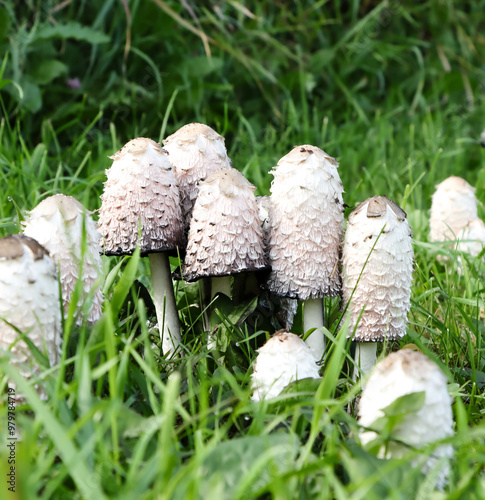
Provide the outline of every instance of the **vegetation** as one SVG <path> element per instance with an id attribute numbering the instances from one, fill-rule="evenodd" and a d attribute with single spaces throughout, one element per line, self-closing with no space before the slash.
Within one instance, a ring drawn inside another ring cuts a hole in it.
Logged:
<path id="1" fill-rule="evenodd" d="M 485 498 L 485 326 L 484 259 L 466 259 L 463 271 L 458 273 L 455 256 L 440 264 L 435 256 L 447 250 L 428 243 L 427 217 L 434 185 L 450 175 L 460 175 L 476 186 L 478 199 L 485 200 L 485 151 L 478 146 L 485 108 L 485 1 L 457 2 L 446 0 L 411 1 L 217 1 L 195 2 L 168 0 L 73 2 L 0 0 L 0 108 L 1 236 L 18 231 L 22 214 L 48 195 L 60 192 L 74 196 L 92 210 L 98 209 L 109 156 L 132 137 L 147 136 L 159 141 L 188 121 L 206 122 L 223 135 L 234 165 L 257 186 L 257 194 L 268 194 L 271 178 L 266 172 L 296 144 L 316 144 L 338 159 L 349 207 L 374 194 L 386 194 L 407 211 L 415 236 L 416 263 L 408 335 L 399 343 L 383 346 L 382 355 L 412 342 L 439 364 L 448 376 L 456 425 L 451 480 L 444 493 L 433 491 L 434 477 L 409 466 L 417 451 L 411 449 L 404 459 L 384 461 L 359 445 L 357 420 L 346 409 L 360 389 L 351 382 L 352 360 L 344 329 L 338 332 L 340 303 L 327 299 L 327 352 L 322 381 L 296 383 L 274 402 L 257 404 L 250 402 L 249 377 L 256 350 L 274 330 L 268 300 L 241 297 L 237 305 L 222 301 L 211 319 L 219 325 L 218 353 L 209 352 L 204 338 L 197 286 L 177 282 L 177 300 L 184 328 L 184 356 L 172 364 L 161 358 L 158 333 L 153 327 L 155 313 L 149 297 L 148 265 L 138 257 L 105 259 L 107 302 L 102 320 L 94 327 L 73 327 L 74 307 L 65 319 L 62 364 L 45 370 L 49 399 L 45 401 L 1 358 L 0 421 L 2 437 L 7 427 L 7 376 L 14 380 L 30 402 L 15 413 L 22 440 L 17 447 L 17 494 L 10 498 L 230 499 L 269 498 L 404 499 Z M 6 478 L 7 450 L 0 448 L 0 477 Z M 297 316 L 294 332 L 301 334 L 301 318 Z"/>

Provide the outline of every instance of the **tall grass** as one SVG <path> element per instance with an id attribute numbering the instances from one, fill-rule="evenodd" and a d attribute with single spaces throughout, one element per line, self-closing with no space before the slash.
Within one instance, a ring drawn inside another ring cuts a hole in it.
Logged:
<path id="1" fill-rule="evenodd" d="M 59 192 L 74 196 L 92 210 L 98 209 L 109 156 L 133 136 L 145 135 L 157 140 L 189 121 L 205 121 L 224 135 L 233 164 L 257 186 L 257 194 L 268 194 L 271 178 L 267 173 L 294 144 L 314 143 L 338 159 L 349 207 L 376 193 L 390 196 L 407 211 L 414 234 L 416 262 L 407 336 L 395 345 L 382 346 L 382 355 L 412 342 L 444 369 L 454 398 L 455 436 L 450 439 L 456 452 L 449 484 L 444 493 L 432 492 L 434 480 L 408 464 L 417 452 L 411 449 L 403 459 L 382 461 L 360 446 L 356 418 L 346 410 L 359 390 L 348 377 L 352 369 L 349 343 L 338 329 L 339 301 L 327 301 L 327 356 L 321 381 L 296 383 L 274 401 L 257 404 L 250 401 L 249 375 L 257 349 L 274 330 L 262 300 L 244 300 L 237 306 L 221 302 L 213 319 L 219 326 L 218 353 L 209 352 L 204 337 L 197 285 L 177 284 L 177 301 L 183 324 L 185 353 L 173 364 L 162 358 L 149 291 L 149 268 L 137 257 L 105 260 L 107 301 L 102 320 L 94 327 L 66 325 L 61 365 L 43 370 L 48 399 L 44 402 L 2 357 L 0 428 L 6 430 L 6 379 L 11 377 L 30 402 L 15 412 L 22 439 L 17 448 L 18 498 L 222 499 L 270 498 L 281 499 L 484 498 L 485 377 L 483 260 L 466 259 L 461 273 L 457 272 L 455 256 L 441 264 L 435 255 L 448 251 L 428 242 L 427 214 L 435 184 L 452 174 L 462 176 L 476 186 L 479 200 L 485 197 L 484 151 L 477 144 L 484 117 L 484 1 L 464 5 L 456 2 L 212 2 L 136 1 L 124 3 L 110 0 L 101 4 L 68 2 L 0 3 L 0 45 L 6 55 L 0 73 L 0 170 L 1 176 L 0 235 L 18 232 L 20 217 L 46 196 Z M 0 477 L 6 478 L 6 450 L 0 449 Z M 71 89 L 64 81 L 79 77 L 80 89 Z M 294 333 L 303 333 L 297 316 Z"/>

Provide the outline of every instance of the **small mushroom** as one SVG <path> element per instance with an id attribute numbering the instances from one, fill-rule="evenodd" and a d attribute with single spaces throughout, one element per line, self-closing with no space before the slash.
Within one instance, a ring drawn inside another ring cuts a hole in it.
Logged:
<path id="1" fill-rule="evenodd" d="M 230 276 L 238 273 L 263 270 L 267 267 L 263 246 L 263 237 L 256 200 L 254 194 L 255 187 L 238 171 L 232 168 L 225 168 L 214 172 L 199 184 L 199 193 L 193 210 L 189 233 L 183 274 L 185 280 L 189 282 L 208 277 L 212 278 L 212 297 L 219 292 L 231 297 Z"/>
<path id="2" fill-rule="evenodd" d="M 227 168 L 231 166 L 231 162 L 228 156 L 224 142 L 224 138 L 207 125 L 199 123 L 191 123 L 182 127 L 163 141 L 164 148 L 169 152 L 169 160 L 173 166 L 175 178 L 179 187 L 182 207 L 182 213 L 185 223 L 185 227 L 187 230 L 190 224 L 191 215 L 198 193 L 198 183 L 213 172 L 222 168 Z"/>
<path id="3" fill-rule="evenodd" d="M 406 334 L 407 315 L 410 308 L 410 301 L 413 264 L 412 231 L 407 221 L 407 215 L 399 206 L 384 196 L 375 196 L 358 205 L 349 216 L 343 247 L 343 301 L 346 315 L 350 315 L 349 336 L 355 331 L 353 339 L 356 343 L 356 375 L 358 366 L 363 373 L 367 373 L 375 363 L 377 342 L 399 339 Z"/>
<path id="4" fill-rule="evenodd" d="M 406 349 L 391 354 L 378 363 L 373 369 L 362 394 L 359 405 L 359 422 L 362 427 L 360 434 L 361 443 L 365 445 L 376 438 L 376 433 L 363 428 L 372 428 L 377 419 L 384 416 L 383 410 L 398 398 L 408 394 L 425 392 L 424 405 L 417 411 L 408 413 L 392 430 L 391 440 L 386 447 L 379 452 L 380 458 L 401 458 L 409 451 L 409 447 L 420 448 L 453 435 L 452 401 L 447 389 L 447 380 L 440 368 L 422 353 Z M 423 473 L 427 474 L 438 460 L 445 459 L 438 476 L 436 486 L 442 490 L 446 484 L 449 473 L 449 460 L 453 455 L 452 444 L 444 444 L 435 448 L 422 469 Z"/>
<path id="5" fill-rule="evenodd" d="M 101 263 L 99 240 L 100 236 L 97 230 L 97 226 L 84 206 L 73 197 L 59 194 L 47 198 L 40 203 L 29 213 L 22 224 L 24 234 L 36 240 L 47 249 L 51 257 L 57 264 L 61 283 L 64 309 L 66 314 L 77 282 L 80 277 L 83 242 L 83 228 L 86 235 L 86 253 L 82 267 L 83 295 L 80 299 L 78 309 L 81 309 L 86 297 L 92 294 L 92 302 L 86 319 L 88 324 L 93 324 L 100 318 L 103 299 L 101 288 Z M 76 325 L 81 326 L 83 319 L 82 314 L 79 314 Z"/>
<path id="6" fill-rule="evenodd" d="M 259 401 L 276 397 L 288 385 L 292 382 L 308 378 L 320 379 L 318 366 L 311 348 L 297 335 L 287 332 L 277 332 L 259 349 L 257 358 L 254 363 L 251 384 L 253 390 L 252 401 Z"/>
<path id="7" fill-rule="evenodd" d="M 101 244 L 106 255 L 131 255 L 139 244 L 142 256 L 148 255 L 152 279 L 152 290 L 162 341 L 163 353 L 173 353 L 181 339 L 179 322 L 169 265 L 168 252 L 176 250 L 183 240 L 183 226 L 179 194 L 167 153 L 158 143 L 146 138 L 138 138 L 130 141 L 119 151 L 109 158 L 114 160 L 110 169 L 106 170 L 107 180 L 104 185 L 99 220 L 99 230 L 102 236 Z"/>
<path id="8" fill-rule="evenodd" d="M 434 242 L 455 241 L 460 235 L 463 229 L 472 221 L 478 218 L 477 209 L 477 202 L 475 194 L 475 190 L 470 184 L 460 177 L 453 176 L 448 178 L 436 186 L 436 190 L 432 197 L 432 201 L 430 217 L 430 241 Z"/>
<path id="9" fill-rule="evenodd" d="M 473 257 L 477 257 L 482 251 L 485 246 L 485 225 L 483 221 L 477 218 L 468 223 L 462 231 L 457 247 L 458 250 L 467 253 Z"/>
<path id="10" fill-rule="evenodd" d="M 295 148 L 280 160 L 277 165 L 271 172 L 274 176 L 271 188 L 269 243 L 269 262 L 271 270 L 267 283 L 268 290 L 278 295 L 304 301 L 304 328 L 305 332 L 312 328 L 317 328 L 307 340 L 318 359 L 322 358 L 325 347 L 325 339 L 323 331 L 317 329 L 323 326 L 323 297 L 339 295 L 341 286 L 340 282 L 339 263 L 344 217 L 343 186 L 337 171 L 338 162 L 316 146 L 304 145 Z"/>
<path id="11" fill-rule="evenodd" d="M 0 351 L 11 351 L 11 363 L 15 365 L 23 376 L 29 379 L 38 376 L 41 370 L 25 341 L 19 339 L 19 331 L 25 334 L 39 350 L 47 355 L 51 366 L 56 365 L 60 359 L 61 345 L 61 315 L 58 280 L 55 265 L 45 248 L 32 238 L 22 235 L 12 235 L 0 239 Z M 42 398 L 46 397 L 42 388 L 38 388 Z M 23 395 L 17 394 L 19 401 L 23 400 Z"/>

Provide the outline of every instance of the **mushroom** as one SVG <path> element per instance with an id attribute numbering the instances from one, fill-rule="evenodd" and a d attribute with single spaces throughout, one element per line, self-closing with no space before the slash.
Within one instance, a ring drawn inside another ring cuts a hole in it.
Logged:
<path id="1" fill-rule="evenodd" d="M 435 242 L 442 242 L 450 240 L 454 241 L 459 237 L 461 232 L 468 223 L 478 218 L 477 209 L 477 201 L 475 195 L 475 190 L 470 184 L 460 177 L 453 176 L 448 178 L 436 186 L 436 190 L 432 197 L 432 201 L 430 217 L 430 241 Z"/>
<path id="2" fill-rule="evenodd" d="M 169 265 L 168 252 L 176 250 L 183 240 L 183 226 L 179 194 L 167 153 L 158 143 L 146 138 L 138 138 L 130 141 L 119 151 L 109 158 L 114 160 L 110 169 L 106 170 L 107 180 L 104 185 L 99 220 L 99 230 L 102 236 L 101 244 L 106 255 L 131 255 L 139 244 L 142 256 L 148 255 L 152 279 L 152 290 L 162 341 L 162 349 L 164 353 L 173 353 L 181 339 L 179 322 Z"/>
<path id="3" fill-rule="evenodd" d="M 467 253 L 473 257 L 477 257 L 482 251 L 485 245 L 485 224 L 481 219 L 477 218 L 477 219 L 470 221 L 464 228 L 461 233 L 460 239 L 457 245 L 457 250 Z"/>
<path id="4" fill-rule="evenodd" d="M 23 376 L 29 379 L 40 374 L 41 370 L 25 341 L 19 339 L 19 331 L 25 334 L 39 350 L 47 355 L 51 366 L 58 363 L 61 350 L 61 316 L 58 280 L 55 265 L 45 248 L 32 238 L 22 235 L 12 235 L 0 239 L 0 351 L 11 351 L 11 363 L 15 365 Z M 46 398 L 44 391 L 39 388 L 42 398 Z M 20 402 L 23 398 L 21 394 L 16 394 Z"/>
<path id="5" fill-rule="evenodd" d="M 169 152 L 169 160 L 173 166 L 175 178 L 179 187 L 182 207 L 182 213 L 185 223 L 185 228 L 188 229 L 194 204 L 198 194 L 198 183 L 214 171 L 232 166 L 224 144 L 224 138 L 207 125 L 199 123 L 191 123 L 182 127 L 163 141 L 164 148 Z"/>
<path id="6" fill-rule="evenodd" d="M 344 217 L 343 186 L 337 171 L 338 162 L 316 146 L 304 145 L 295 148 L 288 154 L 279 160 L 277 165 L 271 172 L 274 176 L 271 187 L 271 196 L 269 240 L 269 262 L 271 270 L 267 283 L 268 290 L 278 295 L 304 301 L 303 311 L 305 332 L 312 328 L 322 327 L 324 322 L 323 297 L 339 295 L 340 289 L 339 256 L 340 252 Z M 318 359 L 322 358 L 325 347 L 325 338 L 322 330 L 315 330 L 307 340 Z"/>
<path id="7" fill-rule="evenodd" d="M 424 404 L 419 410 L 410 412 L 392 429 L 391 440 L 386 448 L 379 451 L 380 458 L 401 458 L 409 451 L 409 447 L 420 448 L 453 435 L 452 401 L 447 389 L 447 380 L 440 368 L 420 352 L 405 349 L 391 354 L 378 363 L 373 369 L 361 396 L 358 414 L 361 427 L 360 436 L 361 443 L 364 445 L 376 438 L 376 432 L 370 431 L 377 419 L 384 416 L 383 410 L 398 398 L 408 394 L 424 392 Z M 453 455 L 452 444 L 443 444 L 435 448 L 422 469 L 423 473 L 427 474 L 438 460 L 446 459 L 440 470 L 436 484 L 439 489 L 443 489 L 446 484 L 449 473 L 449 460 Z"/>
<path id="8" fill-rule="evenodd" d="M 199 184 L 199 193 L 193 210 L 189 233 L 183 274 L 185 280 L 189 282 L 208 277 L 212 277 L 212 298 L 219 292 L 231 297 L 231 275 L 246 272 L 263 270 L 267 267 L 263 246 L 263 236 L 254 192 L 255 188 L 240 172 L 232 168 L 225 168 L 214 172 Z"/>
<path id="9" fill-rule="evenodd" d="M 318 366 L 311 348 L 297 335 L 287 332 L 277 332 L 257 351 L 258 355 L 253 367 L 253 372 L 251 376 L 251 386 L 253 391 L 252 400 L 257 401 L 273 398 L 280 394 L 283 389 L 292 382 L 308 378 L 320 379 Z"/>
<path id="10" fill-rule="evenodd" d="M 407 315 L 410 308 L 410 301 L 413 264 L 412 231 L 407 221 L 407 215 L 399 206 L 384 196 L 375 196 L 359 204 L 350 214 L 344 240 L 343 251 L 343 303 L 346 310 L 346 316 L 350 315 L 349 336 L 355 331 L 353 340 L 357 342 L 355 355 L 356 365 L 354 379 L 359 366 L 363 373 L 367 373 L 375 363 L 377 342 L 399 339 L 406 334 Z"/>
<path id="11" fill-rule="evenodd" d="M 47 198 L 40 203 L 29 213 L 22 224 L 24 234 L 36 240 L 47 249 L 51 257 L 57 264 L 61 283 L 64 309 L 66 314 L 77 282 L 80 277 L 82 255 L 83 251 L 83 232 L 85 228 L 86 242 L 86 253 L 82 267 L 83 296 L 79 298 L 79 310 L 85 299 L 92 293 L 92 302 L 86 318 L 88 324 L 93 324 L 100 318 L 103 299 L 101 287 L 101 263 L 99 240 L 100 236 L 95 222 L 91 218 L 90 213 L 81 203 L 72 197 L 58 194 Z M 81 326 L 84 317 L 79 313 L 76 325 Z"/>

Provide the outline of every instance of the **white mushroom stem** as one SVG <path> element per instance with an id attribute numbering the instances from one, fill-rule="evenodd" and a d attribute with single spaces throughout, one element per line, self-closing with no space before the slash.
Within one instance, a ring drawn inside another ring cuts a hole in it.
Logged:
<path id="1" fill-rule="evenodd" d="M 365 375 L 371 371 L 374 366 L 376 362 L 377 342 L 356 342 L 355 354 L 354 358 L 355 362 L 354 366 L 353 379 L 355 381 L 363 375 Z"/>
<path id="2" fill-rule="evenodd" d="M 310 329 L 315 328 L 317 329 L 306 339 L 306 343 L 312 350 L 317 360 L 321 360 L 323 356 L 325 348 L 325 336 L 321 327 L 324 325 L 324 312 L 323 299 L 319 298 L 320 299 L 309 299 L 304 302 L 303 313 L 303 329 L 305 333 Z"/>
<path id="3" fill-rule="evenodd" d="M 231 292 L 231 276 L 224 276 L 220 277 L 213 277 L 211 280 L 211 300 L 217 295 L 215 294 L 221 293 L 225 295 L 230 298 L 232 297 Z"/>
<path id="4" fill-rule="evenodd" d="M 164 253 L 150 253 L 149 260 L 152 282 L 153 301 L 155 306 L 162 344 L 162 349 L 163 353 L 172 356 L 179 345 L 181 341 L 180 325 L 173 287 L 168 256 Z"/>

